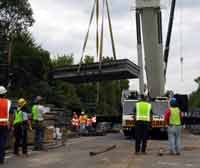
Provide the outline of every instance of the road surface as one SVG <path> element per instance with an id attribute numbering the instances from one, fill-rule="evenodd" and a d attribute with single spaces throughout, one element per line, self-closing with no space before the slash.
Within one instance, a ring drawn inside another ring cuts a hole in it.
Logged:
<path id="1" fill-rule="evenodd" d="M 95 137 L 84 137 L 73 139 L 68 140 L 65 147 L 60 147 L 60 148 L 42 152 L 30 152 L 29 157 L 17 157 L 10 154 L 7 157 L 6 164 L 0 167 L 5 168 L 9 168 L 13 167 L 20 168 L 82 168 L 106 168 L 104 167 L 113 168 L 178 168 L 200 168 L 200 136 L 193 135 L 186 132 L 182 135 L 183 143 L 183 150 L 181 156 L 174 156 L 168 155 L 168 146 L 167 141 L 163 141 L 153 140 L 149 141 L 147 155 L 134 155 L 133 144 L 134 143 L 132 140 L 126 139 L 119 133 L 115 134 L 108 134 L 107 136 Z M 97 152 L 105 149 L 113 145 L 116 145 L 116 148 L 107 152 L 94 156 L 90 156 L 88 152 Z M 162 156 L 158 156 L 159 149 L 162 148 L 164 155 Z"/>

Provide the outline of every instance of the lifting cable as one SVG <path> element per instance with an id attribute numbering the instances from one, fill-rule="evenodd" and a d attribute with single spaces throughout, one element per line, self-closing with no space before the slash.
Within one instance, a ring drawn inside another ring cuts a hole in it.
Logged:
<path id="1" fill-rule="evenodd" d="M 113 36 L 112 25 L 110 14 L 108 2 L 108 0 L 106 0 L 107 13 L 108 17 L 108 21 L 109 25 L 110 35 L 112 47 L 113 55 L 115 61 L 116 59 L 116 53 L 114 40 Z"/>
<path id="2" fill-rule="evenodd" d="M 101 70 L 101 66 L 103 54 L 103 48 L 104 34 L 104 15 L 105 11 L 104 13 L 105 9 L 105 0 L 103 0 L 102 16 L 101 30 L 100 39 L 100 45 L 99 60 L 99 70 Z"/>
<path id="3" fill-rule="evenodd" d="M 100 39 L 99 38 L 99 4 L 99 0 L 94 0 L 94 2 L 91 14 L 89 23 L 87 32 L 85 37 L 84 44 L 82 50 L 81 57 L 78 69 L 78 72 L 80 72 L 81 66 L 85 51 L 89 36 L 91 25 L 94 17 L 95 9 L 96 6 L 96 53 L 97 59 L 99 62 L 99 70 L 101 70 L 101 66 L 103 57 L 103 49 L 104 31 L 104 22 L 105 6 L 106 4 L 106 8 L 108 19 L 109 30 L 110 36 L 111 41 L 112 49 L 114 60 L 116 60 L 116 54 L 115 45 L 112 28 L 112 24 L 110 14 L 108 2 L 108 0 L 103 0 L 102 18 L 101 26 Z"/>
<path id="4" fill-rule="evenodd" d="M 94 0 L 93 8 L 92 9 L 90 18 L 87 32 L 85 38 L 82 50 L 81 57 L 78 69 L 78 72 L 80 72 L 81 68 L 81 66 L 85 51 L 89 36 L 90 30 L 94 16 L 95 10 L 95 6 L 96 8 L 96 55 L 97 59 L 99 62 L 99 71 L 101 71 L 102 66 L 103 54 L 104 30 L 105 6 L 106 4 L 106 13 L 107 11 L 109 29 L 110 37 L 111 41 L 112 49 L 114 60 L 116 60 L 116 53 L 114 40 L 113 36 L 112 25 L 109 8 L 108 1 L 109 0 L 103 0 L 102 13 L 101 29 L 100 31 L 102 31 L 99 34 L 99 11 L 100 5 L 99 0 Z M 97 98 L 96 102 L 99 103 L 100 91 L 100 84 L 98 81 L 97 86 Z M 99 35 L 100 34 L 100 38 L 99 40 Z"/>
<path id="5" fill-rule="evenodd" d="M 94 15 L 95 10 L 96 0 L 94 0 L 94 4 L 92 10 L 90 18 L 87 32 L 85 38 L 83 46 L 82 51 L 81 57 L 78 69 L 78 72 L 80 72 L 82 61 L 82 60 L 84 56 L 85 50 L 87 43 L 89 35 L 90 29 Z"/>

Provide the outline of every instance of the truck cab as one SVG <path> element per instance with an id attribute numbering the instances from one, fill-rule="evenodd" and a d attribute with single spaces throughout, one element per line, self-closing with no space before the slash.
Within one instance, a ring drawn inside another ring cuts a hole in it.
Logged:
<path id="1" fill-rule="evenodd" d="M 166 138 L 167 136 L 167 128 L 165 127 L 164 116 L 165 109 L 168 107 L 168 98 L 164 97 L 160 97 L 153 100 L 149 101 L 150 102 L 152 106 L 153 116 L 153 120 L 151 124 L 150 136 L 153 138 Z M 127 97 L 122 99 L 122 128 L 124 136 L 126 137 L 130 136 L 134 136 L 134 131 L 135 123 L 134 119 L 133 112 L 137 103 L 139 99 L 137 98 L 129 98 L 129 96 Z"/>

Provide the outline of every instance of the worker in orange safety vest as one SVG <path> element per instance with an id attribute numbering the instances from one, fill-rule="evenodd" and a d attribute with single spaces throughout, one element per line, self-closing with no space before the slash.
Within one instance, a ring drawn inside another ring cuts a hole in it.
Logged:
<path id="1" fill-rule="evenodd" d="M 96 121 L 96 116 L 95 114 L 92 118 L 92 124 L 93 128 L 96 128 L 96 124 L 97 120 Z"/>
<path id="2" fill-rule="evenodd" d="M 86 127 L 87 119 L 87 115 L 85 115 L 85 112 L 81 112 L 81 115 L 79 117 L 80 127 L 80 131 L 81 133 L 85 131 Z"/>
<path id="3" fill-rule="evenodd" d="M 2 86 L 0 86 L 0 164 L 3 164 L 4 163 L 5 153 L 5 147 L 7 139 L 7 137 L 6 139 L 8 131 L 9 123 L 9 113 L 11 105 L 11 101 L 6 98 L 5 99 L 5 95 L 7 92 L 6 88 Z"/>
<path id="4" fill-rule="evenodd" d="M 72 127 L 73 131 L 77 132 L 79 129 L 79 120 L 78 116 L 76 112 L 73 112 L 73 114 L 71 122 Z"/>
<path id="5" fill-rule="evenodd" d="M 88 117 L 87 119 L 86 126 L 88 131 L 91 131 L 93 127 L 92 126 L 92 118 Z"/>

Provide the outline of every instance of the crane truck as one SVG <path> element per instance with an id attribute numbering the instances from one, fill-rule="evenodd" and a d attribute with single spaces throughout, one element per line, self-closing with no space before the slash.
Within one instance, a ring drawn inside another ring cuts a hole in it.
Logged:
<path id="1" fill-rule="evenodd" d="M 150 102 L 152 105 L 153 117 L 151 134 L 166 136 L 166 130 L 164 120 L 164 112 L 168 105 L 168 98 L 164 97 L 165 77 L 167 65 L 169 50 L 173 21 L 174 12 L 176 1 L 172 0 L 170 16 L 170 19 L 168 27 L 168 31 L 165 46 L 165 51 L 163 51 L 162 23 L 161 0 L 135 0 L 135 7 L 137 38 L 137 46 L 138 60 L 138 64 L 140 68 L 139 83 L 139 94 L 133 94 L 133 92 L 126 90 L 122 92 L 122 107 L 123 111 L 122 120 L 122 125 L 123 131 L 125 136 L 133 135 L 134 128 L 133 111 L 135 105 L 138 100 L 140 94 L 144 94 L 145 92 L 144 78 L 143 69 L 143 60 L 145 60 L 145 67 L 147 82 L 147 92 Z"/>

